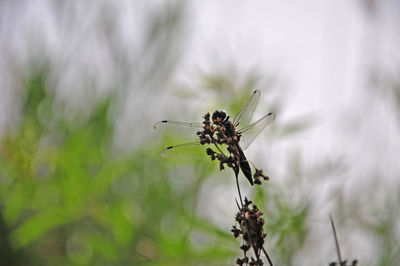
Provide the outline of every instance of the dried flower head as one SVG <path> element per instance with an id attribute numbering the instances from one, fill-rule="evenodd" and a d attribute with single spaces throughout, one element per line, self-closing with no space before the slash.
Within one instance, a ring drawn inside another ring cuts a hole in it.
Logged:
<path id="1" fill-rule="evenodd" d="M 242 246 L 240 247 L 243 252 L 243 258 L 237 258 L 237 264 L 241 265 L 249 263 L 251 265 L 264 265 L 260 257 L 262 251 L 268 259 L 271 266 L 272 264 L 268 255 L 263 246 L 265 241 L 266 235 L 263 230 L 264 220 L 262 217 L 263 213 L 258 209 L 258 207 L 249 200 L 245 198 L 243 206 L 241 207 L 238 206 L 239 210 L 235 216 L 235 220 L 239 227 L 239 229 L 236 225 L 232 227 L 231 231 L 235 238 L 240 237 L 242 238 L 243 242 Z M 249 257 L 247 252 L 252 248 L 256 257 Z"/>

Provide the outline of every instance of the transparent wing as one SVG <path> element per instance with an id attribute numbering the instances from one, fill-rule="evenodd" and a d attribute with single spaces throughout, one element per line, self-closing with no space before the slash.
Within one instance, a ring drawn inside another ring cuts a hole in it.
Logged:
<path id="1" fill-rule="evenodd" d="M 177 158 L 198 159 L 204 159 L 211 158 L 207 155 L 206 150 L 207 148 L 211 146 L 207 145 L 202 145 L 198 142 L 193 142 L 191 143 L 182 144 L 178 145 L 170 146 L 165 149 L 160 153 L 161 157 L 168 158 Z"/>
<path id="2" fill-rule="evenodd" d="M 200 131 L 204 130 L 202 129 L 204 125 L 200 123 L 180 122 L 176 121 L 163 120 L 158 122 L 153 125 L 153 128 L 158 131 L 163 133 L 167 133 L 173 135 L 177 137 L 182 137 L 194 140 L 199 137 L 195 134 L 199 131 Z"/>
<path id="3" fill-rule="evenodd" d="M 241 128 L 246 127 L 250 124 L 251 120 L 259 100 L 261 94 L 260 90 L 255 90 L 250 97 L 247 103 L 244 105 L 240 111 L 236 116 L 232 122 L 236 125 L 240 125 Z"/>
<path id="4" fill-rule="evenodd" d="M 239 144 L 242 149 L 244 150 L 248 148 L 254 140 L 266 126 L 273 122 L 276 116 L 274 113 L 269 113 L 257 121 L 247 127 L 242 129 L 237 132 L 243 136 L 241 136 Z"/>

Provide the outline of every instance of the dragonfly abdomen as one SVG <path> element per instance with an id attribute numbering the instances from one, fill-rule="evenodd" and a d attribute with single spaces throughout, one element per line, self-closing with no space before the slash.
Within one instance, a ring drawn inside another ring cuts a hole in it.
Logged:
<path id="1" fill-rule="evenodd" d="M 247 178 L 251 185 L 253 185 L 252 173 L 251 170 L 250 165 L 247 160 L 247 159 L 244 154 L 241 148 L 239 147 L 238 146 L 239 153 L 239 157 L 240 161 L 239 164 L 240 168 L 245 176 Z"/>

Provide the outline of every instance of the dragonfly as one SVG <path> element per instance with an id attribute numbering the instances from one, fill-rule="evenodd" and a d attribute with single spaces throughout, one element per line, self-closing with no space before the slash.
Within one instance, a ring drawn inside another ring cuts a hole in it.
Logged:
<path id="1" fill-rule="evenodd" d="M 247 149 L 264 129 L 273 122 L 276 116 L 275 114 L 271 112 L 265 115 L 258 120 L 252 123 L 250 123 L 260 98 L 261 94 L 260 90 L 254 90 L 249 99 L 232 121 L 230 120 L 225 111 L 218 110 L 213 113 L 213 119 L 217 118 L 222 120 L 227 129 L 227 135 L 234 136 L 237 141 L 236 146 L 239 152 L 240 168 L 245 176 L 249 181 L 252 186 L 253 184 L 252 175 L 250 165 L 243 151 Z M 167 147 L 159 154 L 163 157 L 175 157 L 203 159 L 207 158 L 207 148 L 211 145 L 202 145 L 199 140 L 197 141 L 175 145 Z M 196 133 L 203 130 L 204 124 L 200 122 L 196 123 L 167 120 L 163 120 L 154 124 L 153 128 L 160 132 L 178 132 L 182 135 L 194 139 L 199 138 Z"/>

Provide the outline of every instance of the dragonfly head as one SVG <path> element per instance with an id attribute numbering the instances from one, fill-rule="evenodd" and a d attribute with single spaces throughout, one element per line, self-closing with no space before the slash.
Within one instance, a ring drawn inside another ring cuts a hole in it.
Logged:
<path id="1" fill-rule="evenodd" d="M 226 112 L 221 110 L 218 110 L 214 112 L 212 116 L 212 119 L 214 123 L 220 123 L 224 126 L 226 130 L 225 134 L 229 137 L 231 137 L 235 136 L 236 132 L 236 131 L 234 124 L 228 119 L 231 117 L 227 116 Z"/>
<path id="2" fill-rule="evenodd" d="M 216 112 L 215 110 L 212 116 L 212 120 L 214 121 L 221 122 L 225 121 L 226 117 L 227 116 L 225 111 L 220 110 L 216 110 Z"/>

